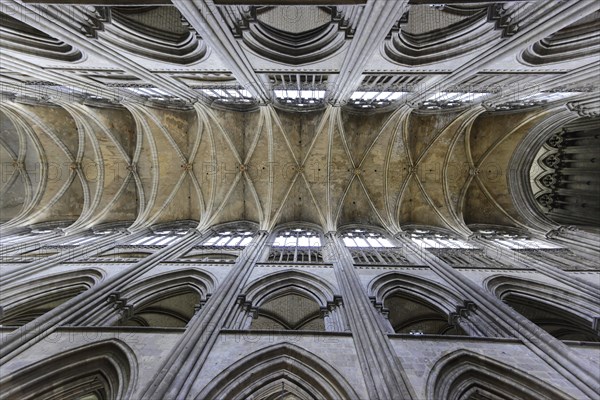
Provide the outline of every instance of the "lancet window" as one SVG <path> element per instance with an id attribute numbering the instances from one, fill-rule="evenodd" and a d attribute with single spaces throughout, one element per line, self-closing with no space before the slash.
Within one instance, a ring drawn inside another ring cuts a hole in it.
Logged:
<path id="1" fill-rule="evenodd" d="M 188 229 L 166 229 L 162 230 L 157 230 L 128 244 L 135 246 L 164 246 L 168 245 L 173 242 L 187 233 Z"/>
<path id="2" fill-rule="evenodd" d="M 298 228 L 279 231 L 273 243 L 269 255 L 268 261 L 273 262 L 323 262 L 321 250 L 321 241 L 319 233 L 310 229 Z"/>
<path id="3" fill-rule="evenodd" d="M 19 244 L 24 244 L 35 239 L 51 233 L 53 229 L 33 229 L 32 231 L 11 235 L 2 235 L 0 238 L 0 242 L 4 248 L 4 246 L 9 246 Z"/>
<path id="4" fill-rule="evenodd" d="M 255 232 L 247 228 L 239 228 L 237 229 L 228 229 L 216 232 L 213 236 L 209 238 L 206 242 L 202 243 L 202 246 L 229 247 L 244 247 L 250 243 Z"/>
<path id="5" fill-rule="evenodd" d="M 478 230 L 478 233 L 482 238 L 506 247 L 517 253 L 531 257 L 542 262 L 551 264 L 565 270 L 574 269 L 597 269 L 597 265 L 567 249 L 557 244 L 544 240 L 533 238 L 523 234 L 502 231 L 490 229 Z"/>
<path id="6" fill-rule="evenodd" d="M 347 231 L 342 234 L 342 239 L 344 243 L 349 249 L 355 264 L 388 264 L 392 265 L 397 264 L 409 264 L 408 260 L 402 255 L 401 249 L 394 246 L 390 240 L 380 233 L 371 231 L 366 229 L 360 229 L 358 228 Z"/>
<path id="7" fill-rule="evenodd" d="M 454 238 L 447 234 L 423 229 L 415 229 L 409 232 L 409 236 L 411 240 L 419 245 L 420 247 L 430 249 L 472 249 L 476 247 L 463 240 Z"/>
<path id="8" fill-rule="evenodd" d="M 409 232 L 410 238 L 421 247 L 433 254 L 448 264 L 456 268 L 461 268 L 486 267 L 490 268 L 507 267 L 506 265 L 486 254 L 486 250 L 477 247 L 463 240 L 455 238 L 446 233 L 427 230 L 416 229 Z"/>

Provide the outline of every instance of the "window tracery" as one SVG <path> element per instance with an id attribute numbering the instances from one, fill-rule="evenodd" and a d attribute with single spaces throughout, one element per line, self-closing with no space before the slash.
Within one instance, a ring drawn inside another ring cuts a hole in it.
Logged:
<path id="1" fill-rule="evenodd" d="M 166 246 L 187 233 L 189 229 L 166 229 L 155 231 L 136 240 L 128 244 L 136 246 Z"/>
<path id="2" fill-rule="evenodd" d="M 246 228 L 239 228 L 237 229 L 232 229 L 224 230 L 216 232 L 213 236 L 203 243 L 202 242 L 202 246 L 229 247 L 244 247 L 250 243 L 254 234 L 254 232 Z"/>
<path id="3" fill-rule="evenodd" d="M 591 265 L 589 261 L 579 256 L 568 249 L 554 243 L 536 238 L 532 238 L 523 234 L 507 232 L 491 229 L 478 230 L 478 235 L 485 239 L 507 247 L 517 253 L 526 255 L 544 263 L 549 263 L 562 269 L 586 269 L 590 268 L 597 269 L 597 266 Z"/>
<path id="4" fill-rule="evenodd" d="M 61 228 L 35 228 L 26 233 L 23 233 L 6 238 L 8 242 L 2 242 L 2 250 L 7 250 L 2 256 L 2 262 L 31 262 L 59 254 L 64 254 L 68 252 L 82 255 L 94 252 L 97 248 L 96 243 L 103 238 L 119 232 L 119 228 L 108 228 L 88 231 L 67 236 L 62 236 L 62 232 Z"/>
<path id="5" fill-rule="evenodd" d="M 476 247 L 463 240 L 454 238 L 447 234 L 424 229 L 415 229 L 413 230 L 407 231 L 410 239 L 421 247 L 428 249 L 473 249 Z"/>
<path id="6" fill-rule="evenodd" d="M 11 235 L 0 235 L 0 241 L 2 246 L 6 246 L 26 242 L 30 239 L 34 240 L 34 239 L 51 233 L 54 231 L 51 229 L 33 229 L 28 232 Z"/>
<path id="7" fill-rule="evenodd" d="M 416 243 L 448 264 L 455 268 L 462 268 L 487 267 L 491 268 L 508 267 L 496 259 L 489 257 L 485 249 L 481 249 L 463 240 L 451 237 L 449 234 L 422 229 L 416 229 L 409 232 L 411 240 Z"/>
<path id="8" fill-rule="evenodd" d="M 205 262 L 232 263 L 237 259 L 237 255 L 233 254 L 223 253 L 200 253 L 191 252 L 181 257 L 180 256 L 180 260 L 185 261 L 201 262 Z"/>
<path id="9" fill-rule="evenodd" d="M 118 229 L 104 229 L 98 230 L 91 231 L 73 238 L 72 239 L 68 239 L 64 242 L 61 243 L 64 245 L 74 245 L 91 244 L 101 238 L 118 232 Z"/>
<path id="10" fill-rule="evenodd" d="M 550 132 L 549 138 L 541 144 L 532 161 L 529 171 L 530 187 L 538 208 L 542 211 L 545 216 L 558 223 L 590 226 L 598 221 L 598 177 L 595 173 L 595 155 L 600 147 L 600 142 L 597 133 L 598 120 L 593 118 L 578 119 Z"/>
<path id="11" fill-rule="evenodd" d="M 276 237 L 271 247 L 268 259 L 271 262 L 323 262 L 323 257 L 321 251 L 321 243 L 320 234 L 314 230 L 303 228 L 294 228 L 280 231 Z"/>
<path id="12" fill-rule="evenodd" d="M 395 247 L 389 240 L 379 233 L 357 228 L 350 231 L 346 232 L 342 235 L 342 239 L 344 243 L 347 247 L 376 248 L 389 247 Z"/>
<path id="13" fill-rule="evenodd" d="M 377 250 L 355 249 L 350 251 L 355 264 L 389 264 L 387 265 L 399 264 L 404 265 L 409 264 L 409 261 L 402 255 L 400 251 L 394 250 Z"/>
<path id="14" fill-rule="evenodd" d="M 392 265 L 396 264 L 405 265 L 410 263 L 403 255 L 400 249 L 396 247 L 381 233 L 370 231 L 366 229 L 357 228 L 344 232 L 341 236 L 344 243 L 349 249 L 355 264 L 387 264 Z"/>
<path id="15" fill-rule="evenodd" d="M 480 229 L 476 231 L 477 235 L 486 240 L 491 240 L 504 245 L 514 250 L 535 249 L 554 249 L 561 248 L 561 246 L 545 241 L 538 239 L 532 238 L 526 234 L 517 232 L 510 232 L 491 228 L 489 229 Z"/>

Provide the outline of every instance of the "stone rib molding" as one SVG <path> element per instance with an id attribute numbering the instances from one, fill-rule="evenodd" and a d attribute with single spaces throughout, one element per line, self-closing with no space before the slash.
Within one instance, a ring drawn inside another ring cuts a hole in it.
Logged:
<path id="1" fill-rule="evenodd" d="M 269 103 L 271 97 L 255 72 L 246 54 L 234 37 L 232 32 L 227 29 L 227 25 L 219 14 L 218 8 L 212 0 L 191 0 L 189 1 L 177 1 L 173 3 L 190 24 L 219 55 L 227 64 L 237 79 L 245 89 L 249 90 L 261 103 Z"/>
<path id="2" fill-rule="evenodd" d="M 359 84 L 365 66 L 368 60 L 377 49 L 392 27 L 401 17 L 407 7 L 408 2 L 404 0 L 389 1 L 385 0 L 370 0 L 363 10 L 355 32 L 340 68 L 339 75 L 326 94 L 332 104 L 339 105 L 348 99 Z"/>
<path id="3" fill-rule="evenodd" d="M 347 315 L 356 345 L 356 349 L 361 365 L 370 399 L 416 399 L 416 396 L 403 369 L 400 361 L 396 355 L 379 322 L 374 309 L 361 285 L 350 254 L 348 250 L 335 233 L 330 232 L 325 235 L 327 243 L 323 249 L 329 249 L 328 253 L 334 266 L 335 275 L 340 285 L 347 309 Z"/>
<path id="4" fill-rule="evenodd" d="M 416 102 L 424 100 L 427 94 L 440 88 L 442 82 L 445 88 L 457 84 L 475 74 L 491 62 L 515 51 L 541 39 L 579 20 L 581 16 L 595 11 L 598 5 L 592 0 L 586 0 L 578 2 L 566 2 L 559 5 L 553 2 L 539 2 L 529 3 L 527 7 L 536 7 L 526 13 L 523 21 L 518 21 L 524 25 L 517 33 L 507 38 L 503 38 L 501 42 L 490 43 L 488 47 L 482 50 L 479 54 L 446 76 L 432 78 L 425 83 L 424 90 L 411 98 L 410 102 Z"/>
<path id="5" fill-rule="evenodd" d="M 30 263 L 16 270 L 5 273 L 2 277 L 2 286 L 10 285 L 35 273 L 66 262 L 76 261 L 89 255 L 89 248 L 83 250 L 77 249 L 58 254 L 42 261 Z M 141 231 L 132 235 L 123 232 L 104 238 L 94 243 L 92 250 L 98 253 L 108 250 L 124 240 L 130 241 L 142 235 L 145 232 Z"/>
<path id="6" fill-rule="evenodd" d="M 73 17 L 62 9 L 55 8 L 51 9 L 55 14 L 47 12 L 44 8 L 29 4 L 23 4 L 16 0 L 10 0 L 3 3 L 4 7 L 12 12 L 19 20 L 68 43 L 74 44 L 81 49 L 109 60 L 115 65 L 156 86 L 167 90 L 189 101 L 195 101 L 198 96 L 194 91 L 183 84 L 156 74 L 152 74 L 147 69 L 120 55 L 119 51 L 101 41 L 90 42 L 83 33 L 76 32 L 61 25 L 61 17 L 68 21 Z"/>
<path id="7" fill-rule="evenodd" d="M 250 275 L 257 260 L 261 255 L 269 234 L 265 231 L 259 231 L 251 243 L 247 245 L 238 258 L 235 265 L 221 284 L 216 288 L 215 293 L 206 303 L 201 313 L 197 313 L 188 324 L 186 331 L 168 357 L 163 363 L 149 385 L 141 391 L 141 397 L 145 399 L 167 400 L 168 399 L 187 399 L 191 388 L 202 368 L 226 321 L 223 317 L 233 306 L 241 289 Z"/>
<path id="8" fill-rule="evenodd" d="M 410 258 L 426 261 L 433 271 L 443 278 L 459 293 L 472 299 L 480 308 L 488 310 L 492 315 L 496 315 L 498 325 L 510 332 L 532 351 L 543 359 L 581 391 L 591 398 L 596 398 L 600 395 L 600 391 L 597 384 L 597 374 L 600 364 L 595 368 L 591 368 L 572 350 L 563 343 L 546 332 L 515 311 L 500 300 L 494 297 L 472 281 L 428 251 L 420 247 L 409 239 L 401 237 L 396 237 L 411 254 L 407 254 Z"/>
<path id="9" fill-rule="evenodd" d="M 65 302 L 31 322 L 12 332 L 6 337 L 1 338 L 2 346 L 0 350 L 0 366 L 16 356 L 29 347 L 51 334 L 60 325 L 74 317 L 91 313 L 101 304 L 105 302 L 107 296 L 117 288 L 129 283 L 166 259 L 185 252 L 195 245 L 200 234 L 195 230 L 191 230 L 176 243 L 166 247 L 105 280 L 89 290 Z M 78 310 L 74 316 L 73 310 Z"/>
<path id="10" fill-rule="evenodd" d="M 483 239 L 476 238 L 472 240 L 479 246 L 483 247 L 487 250 L 486 254 L 492 258 L 511 265 L 521 268 L 534 268 L 540 273 L 565 284 L 576 290 L 583 292 L 592 298 L 597 298 L 599 293 L 600 287 L 570 274 L 558 268 L 553 266 L 549 263 L 544 263 L 524 253 L 518 253 L 503 244 L 498 243 L 494 245 Z M 558 260 L 549 253 L 548 258 Z M 509 257 L 504 255 L 512 255 Z"/>

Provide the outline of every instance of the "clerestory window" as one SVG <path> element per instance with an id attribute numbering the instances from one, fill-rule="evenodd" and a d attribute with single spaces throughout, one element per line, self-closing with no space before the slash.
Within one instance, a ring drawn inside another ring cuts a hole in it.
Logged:
<path id="1" fill-rule="evenodd" d="M 347 247 L 375 248 L 390 247 L 394 247 L 392 243 L 380 233 L 372 232 L 365 229 L 353 229 L 353 230 L 346 232 L 342 235 L 342 239 L 344 243 Z"/>
<path id="2" fill-rule="evenodd" d="M 321 246 L 321 241 L 319 233 L 311 229 L 295 228 L 296 229 L 281 230 L 278 234 L 272 245 L 268 260 L 272 262 L 323 262 L 322 254 L 320 250 Z"/>
<path id="3" fill-rule="evenodd" d="M 250 243 L 254 234 L 250 229 L 236 229 L 224 230 L 216 233 L 210 238 L 206 242 L 202 243 L 202 246 L 232 247 L 244 247 Z"/>

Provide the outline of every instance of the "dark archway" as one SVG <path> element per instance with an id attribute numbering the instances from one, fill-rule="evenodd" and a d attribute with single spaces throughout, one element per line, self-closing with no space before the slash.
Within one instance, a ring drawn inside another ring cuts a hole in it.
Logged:
<path id="1" fill-rule="evenodd" d="M 533 298 L 517 294 L 510 294 L 502 298 L 503 301 L 526 318 L 559 340 L 572 340 L 581 341 L 600 342 L 600 337 L 585 320 L 575 315 L 564 310 Z"/>
<path id="2" fill-rule="evenodd" d="M 396 333 L 405 333 L 418 335 L 423 334 L 456 335 L 465 335 L 465 332 L 459 327 L 450 324 L 448 316 L 435 306 L 418 298 L 402 292 L 395 292 L 388 296 L 384 302 L 384 307 L 388 310 L 389 320 L 393 328 Z"/>

